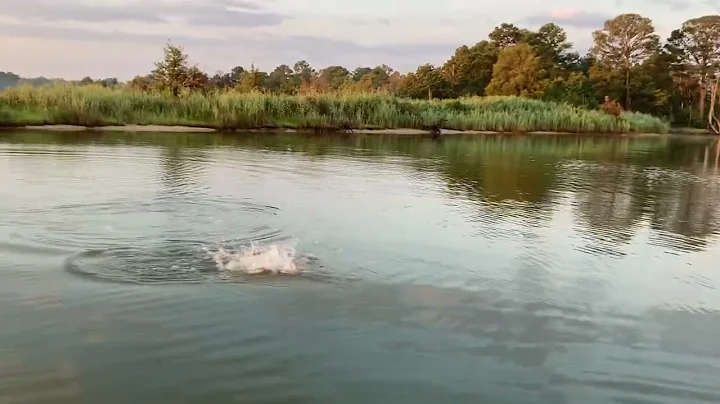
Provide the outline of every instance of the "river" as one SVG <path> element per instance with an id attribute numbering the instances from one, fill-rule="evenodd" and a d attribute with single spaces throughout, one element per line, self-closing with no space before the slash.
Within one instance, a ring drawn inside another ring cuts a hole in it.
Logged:
<path id="1" fill-rule="evenodd" d="M 458 136 L 439 139 L 384 136 L 269 134 L 56 133 L 0 131 L 0 403 L 381 403 L 720 403 L 720 170 L 715 139 L 694 137 Z M 213 256 L 217 251 L 238 252 L 253 242 L 260 246 L 295 246 L 284 251 L 300 272 L 251 274 L 218 265 Z"/>

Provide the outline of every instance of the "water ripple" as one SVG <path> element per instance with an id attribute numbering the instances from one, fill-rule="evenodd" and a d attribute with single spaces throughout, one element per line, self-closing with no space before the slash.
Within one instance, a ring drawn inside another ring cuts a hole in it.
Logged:
<path id="1" fill-rule="evenodd" d="M 563 137 L 448 137 L 439 142 L 381 136 L 327 137 L 221 134 L 66 134 L 0 133 L 0 342 L 0 402 L 28 402 L 394 402 L 697 403 L 720 402 L 720 361 L 718 256 L 720 175 L 701 145 L 668 144 L 660 138 L 637 145 L 632 139 Z M 221 248 L 233 253 L 254 242 L 270 245 L 298 239 L 296 254 L 273 255 L 300 259 L 305 266 L 300 274 L 249 273 L 213 256 Z"/>
<path id="2" fill-rule="evenodd" d="M 145 285 L 220 283 L 250 283 L 258 285 L 285 287 L 296 276 L 248 275 L 242 272 L 238 273 L 221 270 L 213 258 L 212 249 L 204 241 L 178 240 L 166 240 L 161 244 L 142 247 L 120 247 L 85 251 L 66 258 L 64 265 L 66 272 L 91 281 Z M 294 259 L 302 267 L 297 277 L 305 280 L 344 287 L 349 282 L 358 281 L 356 277 L 339 275 L 320 263 L 316 256 L 299 253 Z M 282 239 L 271 239 L 268 244 L 279 243 Z"/>

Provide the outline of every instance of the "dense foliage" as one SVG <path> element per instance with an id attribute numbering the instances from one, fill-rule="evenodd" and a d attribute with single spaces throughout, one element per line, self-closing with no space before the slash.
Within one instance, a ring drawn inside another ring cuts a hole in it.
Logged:
<path id="1" fill-rule="evenodd" d="M 607 21 L 593 33 L 594 46 L 586 56 L 573 52 L 564 29 L 550 22 L 535 31 L 504 23 L 494 29 L 486 39 L 470 46 L 460 46 L 443 66 L 422 65 L 414 72 L 403 74 L 385 65 L 374 67 L 361 67 L 351 70 L 341 66 L 330 66 L 316 71 L 307 61 L 299 61 L 292 66 L 282 65 L 269 72 L 238 66 L 228 71 L 209 75 L 189 63 L 183 48 L 168 43 L 163 59 L 150 74 L 138 76 L 126 83 L 118 83 L 116 79 L 94 80 L 86 76 L 79 84 L 99 83 L 107 87 L 120 86 L 143 92 L 161 90 L 177 95 L 183 90 L 208 94 L 230 89 L 235 93 L 249 93 L 260 92 L 275 96 L 326 93 L 379 93 L 413 99 L 443 99 L 490 95 L 519 96 L 589 109 L 601 109 L 617 117 L 627 110 L 658 116 L 675 125 L 706 127 L 714 79 L 720 71 L 720 15 L 710 15 L 688 20 L 662 44 L 650 19 L 637 14 L 623 14 Z M 0 72 L 0 88 L 14 82 L 23 82 L 17 75 Z"/>

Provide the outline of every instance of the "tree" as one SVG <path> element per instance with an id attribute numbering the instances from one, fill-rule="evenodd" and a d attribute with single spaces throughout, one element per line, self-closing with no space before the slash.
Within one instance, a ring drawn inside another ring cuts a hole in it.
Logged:
<path id="1" fill-rule="evenodd" d="M 388 85 L 390 76 L 394 70 L 386 65 L 382 65 L 371 69 L 364 74 L 362 76 L 358 81 L 356 87 L 368 91 L 375 91 Z"/>
<path id="2" fill-rule="evenodd" d="M 439 98 L 443 98 L 448 95 L 450 86 L 443 76 L 441 69 L 437 68 L 431 64 L 426 64 L 419 66 L 415 73 L 408 74 L 400 85 L 398 91 L 402 95 L 414 98 L 424 98 L 431 99 L 435 97 Z"/>
<path id="3" fill-rule="evenodd" d="M 187 61 L 188 57 L 187 54 L 183 53 L 183 48 L 168 43 L 164 50 L 164 60 L 155 63 L 156 68 L 152 71 L 151 75 L 158 86 L 164 90 L 168 89 L 172 91 L 173 95 L 177 96 L 181 88 L 183 88 L 187 79 L 189 70 Z"/>
<path id="4" fill-rule="evenodd" d="M 572 44 L 567 39 L 567 35 L 564 29 L 553 23 L 549 23 L 540 27 L 538 31 L 534 33 L 530 33 L 528 42 L 534 47 L 535 52 L 540 59 L 543 68 L 554 76 L 560 75 L 564 71 L 569 69 L 572 65 L 578 61 L 579 57 L 577 53 L 571 52 Z"/>
<path id="5" fill-rule="evenodd" d="M 243 91 L 248 92 L 257 91 L 263 89 L 265 85 L 266 80 L 268 76 L 266 72 L 262 72 L 255 68 L 253 63 L 250 69 L 243 72 L 240 79 L 240 87 Z"/>
<path id="6" fill-rule="evenodd" d="M 277 67 L 267 76 L 266 85 L 269 90 L 277 93 L 294 94 L 298 91 L 293 80 L 293 70 L 288 65 L 284 64 Z"/>
<path id="7" fill-rule="evenodd" d="M 492 79 L 484 92 L 488 95 L 520 96 L 531 97 L 538 97 L 542 95 L 548 83 L 544 77 L 545 73 L 541 68 L 540 58 L 535 54 L 533 48 L 529 44 L 521 43 L 505 49 L 500 53 L 497 63 L 494 65 Z"/>
<path id="8" fill-rule="evenodd" d="M 199 90 L 203 91 L 207 90 L 210 86 L 210 79 L 206 73 L 201 70 L 196 66 L 194 66 L 189 68 L 187 72 L 185 81 L 183 84 L 184 87 L 193 90 Z"/>
<path id="9" fill-rule="evenodd" d="M 675 57 L 676 74 L 686 75 L 697 81 L 699 87 L 698 102 L 698 112 L 701 122 L 705 120 L 705 102 L 708 79 L 713 77 L 720 72 L 720 15 L 707 15 L 685 21 L 681 28 L 673 31 L 665 47 L 671 55 Z"/>
<path id="10" fill-rule="evenodd" d="M 605 22 L 604 28 L 593 32 L 594 45 L 591 52 L 606 69 L 622 69 L 625 74 L 625 108 L 630 109 L 630 76 L 631 68 L 639 64 L 659 50 L 659 38 L 650 19 L 637 14 L 623 14 Z"/>
<path id="11" fill-rule="evenodd" d="M 498 49 L 493 43 L 483 40 L 471 47 L 463 46 L 457 49 L 455 53 L 444 65 L 442 69 L 443 75 L 452 87 L 452 96 L 484 95 L 485 89 L 492 78 L 493 70 L 493 65 L 496 63 L 498 55 Z"/>
<path id="12" fill-rule="evenodd" d="M 593 64 L 588 71 L 588 76 L 596 95 L 596 99 L 603 99 L 606 97 L 613 100 L 621 100 L 625 98 L 626 92 L 626 75 L 621 71 L 614 69 L 607 68 L 607 66 L 599 64 Z"/>
<path id="13" fill-rule="evenodd" d="M 378 67 L 385 73 L 385 75 L 389 77 L 390 76 L 394 73 L 395 73 L 395 70 L 391 67 L 385 64 L 382 64 L 382 65 Z"/>
<path id="14" fill-rule="evenodd" d="M 231 88 L 235 88 L 239 86 L 241 77 L 245 69 L 241 66 L 235 66 L 227 73 L 220 71 L 216 72 L 214 76 L 209 79 L 208 86 L 217 89 L 223 90 Z"/>
<path id="15" fill-rule="evenodd" d="M 548 88 L 543 95 L 543 99 L 550 101 L 562 102 L 566 102 L 577 106 L 591 108 L 596 108 L 598 104 L 594 89 L 588 76 L 580 72 L 572 72 L 568 75 L 558 77 L 551 81 Z"/>
<path id="16" fill-rule="evenodd" d="M 601 99 L 606 96 L 612 100 L 621 100 L 625 95 L 628 86 L 633 96 L 632 104 L 635 111 L 668 117 L 673 116 L 681 112 L 682 97 L 670 72 L 671 68 L 672 56 L 666 53 L 656 53 L 638 65 L 632 67 L 630 71 L 630 82 L 626 86 L 626 72 L 609 69 L 600 64 L 592 66 L 590 70 L 589 77 L 596 91 L 597 98 Z"/>
<path id="17" fill-rule="evenodd" d="M 325 89 L 336 90 L 340 89 L 343 86 L 350 80 L 350 72 L 345 68 L 341 66 L 330 66 L 321 70 L 318 78 L 318 82 L 321 88 Z"/>
<path id="18" fill-rule="evenodd" d="M 672 112 L 671 100 L 677 93 L 674 87 L 672 77 L 670 73 L 672 61 L 672 56 L 666 53 L 656 53 L 647 59 L 641 64 L 633 68 L 630 86 L 633 94 L 633 106 L 634 110 L 659 116 L 670 116 Z"/>
<path id="19" fill-rule="evenodd" d="M 233 87 L 236 83 L 234 79 L 230 73 L 225 73 L 222 71 L 218 71 L 209 79 L 209 83 L 212 88 L 223 90 Z"/>
<path id="20" fill-rule="evenodd" d="M 526 29 L 521 29 L 513 24 L 507 23 L 503 23 L 499 26 L 494 28 L 494 29 L 489 35 L 489 39 L 501 50 L 513 45 L 515 45 L 521 42 L 526 42 L 529 40 L 531 33 Z"/>
<path id="21" fill-rule="evenodd" d="M 114 78 L 106 78 L 98 81 L 98 83 L 104 87 L 109 88 L 113 88 L 117 86 L 118 84 L 118 79 L 113 77 Z"/>
<path id="22" fill-rule="evenodd" d="M 597 64 L 597 60 L 594 55 L 590 52 L 584 56 L 578 56 L 576 60 L 572 64 L 571 68 L 575 71 L 583 73 L 588 74 L 591 68 Z"/>
<path id="23" fill-rule="evenodd" d="M 389 91 L 393 93 L 396 93 L 402 82 L 404 78 L 404 77 L 400 72 L 396 71 L 394 71 L 388 78 L 388 82 L 387 86 Z"/>
<path id="24" fill-rule="evenodd" d="M 298 88 L 312 88 L 315 83 L 315 80 L 317 76 L 317 72 L 313 69 L 307 61 L 302 60 L 295 63 L 293 67 L 294 77 L 295 83 Z"/>
<path id="25" fill-rule="evenodd" d="M 236 66 L 232 68 L 230 73 L 232 77 L 236 79 L 237 80 L 239 80 L 242 75 L 245 71 L 245 69 L 241 66 Z"/>
<path id="26" fill-rule="evenodd" d="M 368 73 L 373 69 L 369 67 L 357 67 L 352 73 L 352 77 L 353 81 L 359 82 L 362 78 L 362 77 Z"/>
<path id="27" fill-rule="evenodd" d="M 11 72 L 4 72 L 0 71 L 0 90 L 5 89 L 3 88 L 17 86 L 21 79 L 20 76 Z"/>
<path id="28" fill-rule="evenodd" d="M 150 75 L 146 76 L 142 76 L 136 75 L 129 83 L 130 87 L 135 90 L 144 92 L 151 91 L 154 86 L 154 78 Z"/>

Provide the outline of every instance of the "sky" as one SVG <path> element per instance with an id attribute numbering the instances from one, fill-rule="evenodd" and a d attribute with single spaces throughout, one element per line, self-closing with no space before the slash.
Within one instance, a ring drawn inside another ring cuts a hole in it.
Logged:
<path id="1" fill-rule="evenodd" d="M 279 64 L 293 65 L 297 60 L 306 60 L 317 69 L 331 65 L 341 65 L 351 68 L 386 64 L 402 72 L 414 71 L 418 65 L 426 63 L 441 65 L 462 45 L 471 45 L 486 38 L 492 28 L 506 21 L 531 30 L 547 22 L 554 22 L 565 28 L 576 49 L 584 54 L 591 44 L 591 31 L 601 28 L 605 20 L 621 13 L 639 13 L 652 19 L 662 39 L 689 18 L 720 13 L 720 0 L 443 0 L 439 1 L 419 0 L 2 0 L 0 7 L 0 71 L 11 71 L 25 77 L 47 76 L 71 79 L 116 77 L 122 81 L 153 70 L 153 62 L 162 58 L 162 49 L 168 41 L 183 47 L 189 55 L 189 61 L 211 74 L 253 64 L 261 70 L 270 71 Z"/>

